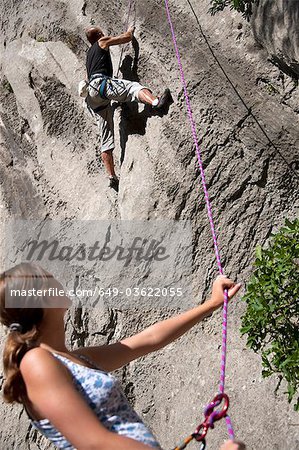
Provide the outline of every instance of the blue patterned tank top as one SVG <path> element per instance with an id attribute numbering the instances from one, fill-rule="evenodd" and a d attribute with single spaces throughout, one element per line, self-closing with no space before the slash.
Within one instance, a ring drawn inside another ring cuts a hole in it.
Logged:
<path id="1" fill-rule="evenodd" d="M 151 447 L 162 450 L 160 446 L 153 435 L 145 425 L 137 414 L 133 409 L 126 398 L 117 379 L 108 373 L 96 368 L 89 368 L 76 363 L 61 355 L 54 353 L 52 354 L 65 365 L 71 373 L 75 387 L 83 396 L 92 410 L 93 410 L 99 419 L 102 425 L 106 427 L 109 431 L 134 439 Z M 39 421 L 31 420 L 32 425 L 37 429 L 54 444 L 57 448 L 71 450 L 75 450 L 71 443 L 52 425 L 48 419 L 44 419 Z M 81 357 L 87 360 L 87 358 Z"/>

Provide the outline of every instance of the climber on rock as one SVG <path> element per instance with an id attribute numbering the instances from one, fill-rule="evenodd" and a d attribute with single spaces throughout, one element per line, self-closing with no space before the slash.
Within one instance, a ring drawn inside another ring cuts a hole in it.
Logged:
<path id="1" fill-rule="evenodd" d="M 110 46 L 123 44 L 131 41 L 133 37 L 134 27 L 130 27 L 126 32 L 118 36 L 106 36 L 100 28 L 93 27 L 86 30 L 86 37 L 91 45 L 87 53 L 86 63 L 87 75 L 86 103 L 90 112 L 96 119 L 100 130 L 101 138 L 101 150 L 102 160 L 109 176 L 109 186 L 118 191 L 118 179 L 115 173 L 113 156 L 114 142 L 114 134 L 113 111 L 111 104 L 112 99 L 118 102 L 130 102 L 135 101 L 149 105 L 158 110 L 162 110 L 168 107 L 173 101 L 169 88 L 165 90 L 160 98 L 152 94 L 151 90 L 134 81 L 130 81 L 122 79 L 113 78 L 113 68 L 109 48 Z"/>

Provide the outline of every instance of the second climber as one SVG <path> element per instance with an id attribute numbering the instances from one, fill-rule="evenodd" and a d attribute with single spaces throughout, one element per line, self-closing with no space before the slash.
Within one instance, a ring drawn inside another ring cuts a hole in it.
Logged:
<path id="1" fill-rule="evenodd" d="M 135 101 L 149 105 L 158 110 L 164 109 L 171 104 L 173 100 L 169 89 L 165 89 L 164 93 L 159 97 L 153 95 L 151 90 L 137 82 L 113 77 L 113 67 L 109 47 L 130 42 L 133 38 L 134 28 L 130 27 L 126 32 L 118 36 L 106 36 L 99 27 L 92 27 L 86 30 L 86 37 L 91 45 L 87 53 L 86 61 L 87 79 L 86 100 L 87 106 L 90 112 L 96 120 L 100 131 L 101 147 L 101 154 L 102 160 L 109 177 L 109 186 L 118 191 L 118 178 L 115 172 L 113 152 L 115 146 L 114 139 L 114 133 L 113 110 L 111 104 L 112 100 L 119 102 L 131 102 Z"/>

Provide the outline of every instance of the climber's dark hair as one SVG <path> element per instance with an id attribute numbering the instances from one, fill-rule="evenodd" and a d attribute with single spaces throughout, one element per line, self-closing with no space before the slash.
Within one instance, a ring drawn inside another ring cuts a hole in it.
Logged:
<path id="1" fill-rule="evenodd" d="M 22 403 L 26 400 L 26 389 L 19 366 L 22 359 L 26 352 L 35 346 L 39 336 L 39 326 L 42 321 L 44 314 L 43 305 L 46 303 L 44 297 L 30 296 L 29 295 L 28 291 L 34 289 L 47 289 L 53 276 L 37 265 L 32 263 L 22 263 L 0 274 L 0 320 L 2 324 L 9 328 L 3 352 L 3 365 L 5 380 L 3 388 L 3 392 L 4 400 L 9 403 L 17 402 Z M 28 295 L 20 297 L 16 294 L 21 291 L 28 293 Z"/>
<path id="2" fill-rule="evenodd" d="M 88 40 L 92 45 L 100 39 L 104 34 L 102 30 L 98 27 L 91 27 L 86 30 L 86 36 Z"/>

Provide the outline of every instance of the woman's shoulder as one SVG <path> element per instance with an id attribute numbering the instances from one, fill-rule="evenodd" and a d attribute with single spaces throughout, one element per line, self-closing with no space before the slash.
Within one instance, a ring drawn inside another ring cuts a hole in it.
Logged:
<path id="1" fill-rule="evenodd" d="M 52 358 L 52 355 L 49 350 L 46 349 L 39 346 L 36 346 L 27 351 L 21 360 L 20 369 L 22 365 L 22 367 L 26 367 L 28 365 L 34 364 L 34 365 L 39 362 L 45 360 L 49 360 L 47 359 Z"/>
<path id="2" fill-rule="evenodd" d="M 21 361 L 20 366 L 20 370 L 25 381 L 31 381 L 33 382 L 41 378 L 45 379 L 53 376 L 54 372 L 63 370 L 65 373 L 65 370 L 50 351 L 44 348 L 38 346 L 33 348 L 26 352 Z"/>

